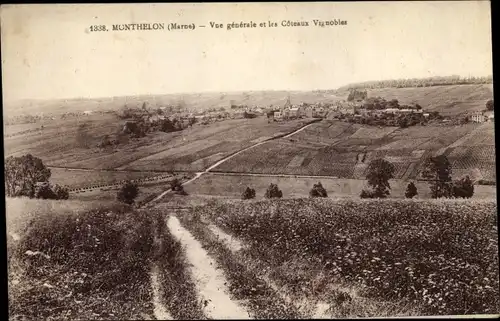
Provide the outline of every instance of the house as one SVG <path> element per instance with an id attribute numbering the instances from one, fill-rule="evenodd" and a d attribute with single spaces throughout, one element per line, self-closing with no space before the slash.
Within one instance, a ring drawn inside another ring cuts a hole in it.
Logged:
<path id="1" fill-rule="evenodd" d="M 299 108 L 295 107 L 293 107 L 289 109 L 289 113 L 288 117 L 292 118 L 296 118 L 299 117 Z"/>
<path id="2" fill-rule="evenodd" d="M 494 121 L 494 113 L 491 111 L 487 111 L 489 112 L 476 112 L 471 115 L 471 117 L 470 117 L 472 122 L 481 123 L 490 121 Z"/>
<path id="3" fill-rule="evenodd" d="M 283 113 L 280 111 L 275 111 L 273 117 L 275 118 L 273 119 L 279 120 L 283 118 Z"/>
<path id="4" fill-rule="evenodd" d="M 94 112 L 90 111 L 85 111 L 84 110 L 83 115 L 90 115 Z"/>

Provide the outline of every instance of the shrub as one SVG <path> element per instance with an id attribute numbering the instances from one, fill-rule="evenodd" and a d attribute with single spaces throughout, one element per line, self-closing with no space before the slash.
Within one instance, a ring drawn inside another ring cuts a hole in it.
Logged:
<path id="1" fill-rule="evenodd" d="M 187 195 L 187 192 L 185 192 L 184 188 L 180 181 L 176 178 L 170 182 L 171 189 L 175 194 L 182 195 Z"/>
<path id="2" fill-rule="evenodd" d="M 281 190 L 279 190 L 278 186 L 275 184 L 271 183 L 267 190 L 266 189 L 265 198 L 282 198 L 283 195 Z"/>
<path id="3" fill-rule="evenodd" d="M 365 199 L 366 198 L 375 198 L 374 192 L 370 190 L 367 189 L 363 189 L 360 194 L 360 197 Z"/>
<path id="4" fill-rule="evenodd" d="M 36 188 L 35 194 L 35 198 L 42 199 L 57 199 L 57 196 L 51 188 L 49 184 L 47 183 L 48 184 L 44 184 Z"/>
<path id="5" fill-rule="evenodd" d="M 243 193 L 242 195 L 242 199 L 244 200 L 251 199 L 255 198 L 256 195 L 255 190 L 249 187 L 247 187 Z"/>
<path id="6" fill-rule="evenodd" d="M 470 198 L 473 196 L 474 192 L 474 186 L 469 176 L 466 176 L 466 177 L 454 182 L 452 192 L 454 197 L 459 198 Z"/>
<path id="7" fill-rule="evenodd" d="M 405 197 L 408 198 L 412 198 L 417 195 L 418 195 L 418 192 L 416 187 L 414 183 L 415 182 L 410 182 L 407 186 L 407 188 L 405 192 Z"/>
<path id="8" fill-rule="evenodd" d="M 314 184 L 313 188 L 310 190 L 309 195 L 311 197 L 328 197 L 327 193 L 323 186 L 322 186 L 321 182 L 316 183 L 318 184 Z"/>
<path id="9" fill-rule="evenodd" d="M 67 200 L 69 197 L 69 193 L 68 189 L 57 184 L 56 184 L 54 188 L 54 192 L 55 194 L 57 199 L 62 200 Z"/>
<path id="10" fill-rule="evenodd" d="M 491 99 L 487 101 L 486 104 L 486 109 L 489 111 L 493 111 L 494 109 L 494 104 L 493 99 L 492 101 Z"/>
<path id="11" fill-rule="evenodd" d="M 128 204 L 132 204 L 135 202 L 135 198 L 138 196 L 139 192 L 138 186 L 135 184 L 129 181 L 127 181 L 118 192 L 117 194 L 117 198 L 120 202 Z"/>

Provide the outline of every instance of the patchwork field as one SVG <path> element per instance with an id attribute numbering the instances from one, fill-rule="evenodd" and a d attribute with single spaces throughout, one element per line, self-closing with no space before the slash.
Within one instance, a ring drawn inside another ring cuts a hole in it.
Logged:
<path id="1" fill-rule="evenodd" d="M 468 124 L 460 126 L 417 126 L 404 129 L 396 128 L 382 128 L 371 126 L 353 125 L 338 121 L 323 120 L 290 137 L 271 141 L 238 155 L 217 167 L 212 171 L 237 173 L 246 172 L 269 174 L 321 175 L 343 178 L 364 178 L 366 165 L 375 158 L 383 158 L 393 163 L 396 168 L 395 179 L 417 178 L 426 159 L 434 155 L 443 154 L 448 155 L 456 173 L 455 178 L 475 172 L 480 172 L 479 178 L 490 180 L 495 180 L 494 132 L 492 123 L 478 124 Z"/>
<path id="2" fill-rule="evenodd" d="M 280 123 L 268 123 L 267 118 L 261 116 L 261 118 L 242 120 L 231 120 L 205 127 L 210 130 L 203 131 L 203 126 L 195 133 L 187 133 L 182 138 L 182 142 L 176 145 L 172 144 L 170 148 L 166 149 L 162 152 L 142 158 L 120 167 L 120 169 L 150 171 L 159 170 L 194 171 L 201 171 L 220 160 L 240 150 L 250 146 L 262 140 L 292 132 L 310 122 L 312 120 L 298 120 Z M 212 126 L 217 128 L 217 131 L 213 130 Z"/>
<path id="3" fill-rule="evenodd" d="M 96 147 L 104 135 L 110 135 L 118 132 L 123 121 L 109 115 L 103 116 L 86 116 L 80 119 L 54 120 L 46 124 L 43 129 L 4 139 L 5 152 L 6 156 L 18 156 L 30 153 L 40 158 L 49 166 L 94 169 L 106 169 L 123 168 L 144 171 L 164 171 L 173 170 L 198 171 L 203 169 L 227 155 L 254 144 L 252 141 L 264 137 L 270 137 L 290 132 L 301 127 L 306 121 L 297 120 L 284 123 L 268 123 L 266 118 L 230 120 L 208 125 L 198 125 L 180 132 L 169 133 L 157 132 L 150 134 L 146 137 L 138 139 L 131 139 L 118 146 L 102 149 Z M 34 129 L 41 125 L 33 124 Z"/>
<path id="4" fill-rule="evenodd" d="M 375 97 L 379 96 L 388 100 L 397 99 L 400 104 L 404 104 L 417 103 L 424 107 L 425 111 L 437 111 L 443 115 L 457 115 L 474 111 L 479 111 L 484 109 L 486 103 L 489 99 L 493 99 L 492 84 L 483 84 L 481 85 L 463 85 L 441 86 L 425 87 L 403 88 L 393 88 L 373 89 L 367 90 L 369 97 Z"/>
<path id="5" fill-rule="evenodd" d="M 130 180 L 141 179 L 163 175 L 166 173 L 162 172 L 129 172 L 107 171 L 93 171 L 71 170 L 60 168 L 51 168 L 51 176 L 50 180 L 52 184 L 57 184 L 71 188 L 71 189 L 87 187 L 95 185 L 109 185 L 121 182 L 125 180 Z"/>

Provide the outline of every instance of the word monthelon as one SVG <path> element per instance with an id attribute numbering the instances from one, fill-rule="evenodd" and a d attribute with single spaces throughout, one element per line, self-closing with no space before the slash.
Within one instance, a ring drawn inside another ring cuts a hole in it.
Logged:
<path id="1" fill-rule="evenodd" d="M 131 24 L 118 24 L 112 25 L 112 30 L 115 31 L 119 31 L 138 30 L 162 30 L 166 29 L 164 23 L 141 23 L 139 24 L 133 23 Z"/>

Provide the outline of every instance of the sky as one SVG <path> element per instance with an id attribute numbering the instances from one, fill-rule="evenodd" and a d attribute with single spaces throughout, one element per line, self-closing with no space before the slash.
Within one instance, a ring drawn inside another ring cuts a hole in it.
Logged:
<path id="1" fill-rule="evenodd" d="M 469 76 L 486 76 L 492 74 L 491 21 L 489 1 L 367 2 L 312 3 L 136 4 L 64 5 L 58 4 L 1 6 L 0 14 L 1 26 L 2 80 L 4 100 L 112 97 L 110 96 L 222 91 L 333 89 L 354 82 L 360 81 L 454 75 Z M 129 31 L 89 32 L 89 26 L 136 23 L 162 23 L 166 25 L 171 22 L 196 25 L 195 30 Z M 232 22 L 264 22 L 277 21 L 278 27 L 253 28 L 226 30 L 225 25 Z M 315 27 L 312 19 L 329 20 L 338 19 L 348 21 L 346 26 Z M 281 27 L 282 20 L 309 21 L 309 27 Z M 210 21 L 225 24 L 223 29 L 210 29 Z"/>

